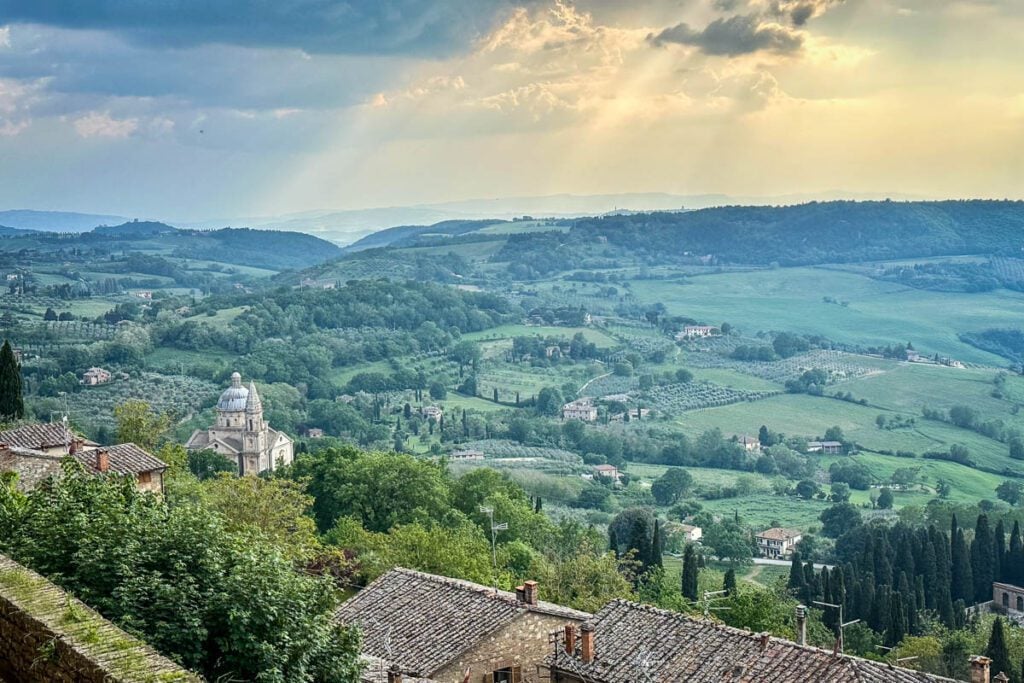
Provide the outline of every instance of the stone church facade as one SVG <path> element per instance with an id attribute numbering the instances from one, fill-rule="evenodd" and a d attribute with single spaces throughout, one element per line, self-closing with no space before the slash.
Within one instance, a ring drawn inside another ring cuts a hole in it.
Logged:
<path id="1" fill-rule="evenodd" d="M 262 404 L 254 383 L 250 382 L 248 387 L 243 386 L 240 374 L 236 372 L 231 375 L 231 386 L 223 392 L 216 406 L 217 418 L 215 424 L 206 430 L 196 430 L 185 445 L 190 450 L 209 449 L 219 453 L 236 463 L 240 475 L 253 475 L 290 464 L 293 459 L 293 441 L 287 435 L 272 428 L 264 421 Z"/>

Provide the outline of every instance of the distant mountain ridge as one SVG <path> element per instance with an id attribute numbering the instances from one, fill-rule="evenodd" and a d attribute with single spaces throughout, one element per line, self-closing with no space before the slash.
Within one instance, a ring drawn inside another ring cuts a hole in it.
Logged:
<path id="1" fill-rule="evenodd" d="M 87 232 L 101 225 L 114 225 L 129 222 L 129 218 L 119 216 L 59 211 L 42 211 L 26 209 L 0 211 L 0 225 L 7 226 L 18 229 L 57 232 Z"/>

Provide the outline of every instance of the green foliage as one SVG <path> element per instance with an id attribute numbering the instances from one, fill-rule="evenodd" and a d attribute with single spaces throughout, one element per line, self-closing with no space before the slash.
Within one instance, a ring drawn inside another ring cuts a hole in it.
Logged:
<path id="1" fill-rule="evenodd" d="M 402 454 L 368 453 L 349 447 L 327 449 L 316 454 L 303 454 L 296 458 L 292 474 L 299 479 L 309 479 L 305 489 L 314 497 L 313 513 L 321 533 L 331 529 L 340 517 L 357 517 L 368 531 L 385 532 L 393 526 L 431 518 L 440 518 L 449 505 L 449 493 L 443 470 L 439 465 Z"/>
<path id="2" fill-rule="evenodd" d="M 9 340 L 5 340 L 3 345 L 0 349 L 0 419 L 8 420 L 24 418 L 25 408 L 22 393 L 22 381 L 20 367 L 16 360 Z"/>
<path id="3" fill-rule="evenodd" d="M 219 513 L 191 501 L 171 506 L 150 494 L 139 493 L 131 479 L 93 477 L 69 460 L 63 477 L 51 486 L 34 489 L 22 505 L 9 492 L 0 495 L 1 516 L 14 521 L 0 530 L 0 548 L 12 557 L 56 581 L 106 617 L 211 680 L 222 676 L 252 680 L 321 682 L 358 680 L 358 634 L 333 626 L 329 617 L 336 601 L 327 583 L 298 575 L 288 560 L 258 536 L 229 530 Z"/>
<path id="4" fill-rule="evenodd" d="M 658 505 L 668 506 L 673 505 L 680 500 L 693 485 L 693 476 L 683 468 L 670 468 L 651 485 L 651 492 Z"/>
<path id="5" fill-rule="evenodd" d="M 114 410 L 114 416 L 117 422 L 117 438 L 120 443 L 134 443 L 147 451 L 153 451 L 160 443 L 170 427 L 171 421 L 170 416 L 166 413 L 158 415 L 153 412 L 149 404 L 143 401 L 133 400 L 117 406 Z"/>

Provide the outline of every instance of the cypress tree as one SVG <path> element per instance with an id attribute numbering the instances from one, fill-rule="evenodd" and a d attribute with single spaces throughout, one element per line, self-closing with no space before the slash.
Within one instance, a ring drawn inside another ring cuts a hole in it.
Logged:
<path id="1" fill-rule="evenodd" d="M 890 618 L 890 588 L 886 585 L 878 586 L 874 594 L 874 600 L 868 620 L 869 626 L 878 633 L 884 633 L 888 626 Z"/>
<path id="2" fill-rule="evenodd" d="M 1015 521 L 1010 537 L 1008 553 L 1007 570 L 1007 578 L 1008 582 L 1020 585 L 1024 582 L 1024 539 L 1022 539 L 1021 531 L 1019 521 Z"/>
<path id="3" fill-rule="evenodd" d="M 681 581 L 681 590 L 683 597 L 695 602 L 697 601 L 698 591 L 698 571 L 696 554 L 692 545 L 687 545 L 684 553 L 682 574 Z"/>
<path id="4" fill-rule="evenodd" d="M 11 420 L 23 419 L 24 415 L 24 402 L 22 394 L 22 383 L 20 367 L 15 357 L 9 341 L 5 340 L 0 352 L 0 419 Z"/>
<path id="5" fill-rule="evenodd" d="M 991 595 L 992 584 L 996 577 L 995 556 L 995 540 L 989 524 L 988 515 L 980 514 L 976 523 L 975 536 L 971 545 L 970 561 L 973 580 L 973 589 L 969 600 L 971 604 L 984 601 Z"/>
<path id="6" fill-rule="evenodd" d="M 906 614 L 903 603 L 903 597 L 899 592 L 895 592 L 890 596 L 889 605 L 889 618 L 887 627 L 885 633 L 885 644 L 890 647 L 894 647 L 899 644 L 907 632 Z"/>
<path id="7" fill-rule="evenodd" d="M 724 578 L 723 588 L 726 592 L 727 597 L 735 595 L 737 588 L 736 581 L 736 577 L 734 569 L 730 567 L 727 571 Z"/>
<path id="8" fill-rule="evenodd" d="M 995 529 L 994 540 L 995 544 L 994 548 L 995 570 L 996 581 L 1006 581 L 1005 573 L 1008 568 L 1006 565 L 1007 557 L 1006 538 L 1004 521 L 1001 518 L 997 523 Z"/>
<path id="9" fill-rule="evenodd" d="M 795 594 L 801 592 L 805 584 L 801 556 L 799 550 L 795 550 L 792 555 L 790 572 L 787 587 Z"/>
<path id="10" fill-rule="evenodd" d="M 663 567 L 663 549 L 664 543 L 663 532 L 661 531 L 659 519 L 655 519 L 651 551 L 651 555 L 649 561 L 649 566 Z"/>
<path id="11" fill-rule="evenodd" d="M 652 540 L 646 523 L 643 518 L 638 517 L 634 522 L 630 532 L 629 548 L 635 550 L 635 558 L 640 564 L 640 573 L 646 573 L 650 566 Z"/>
<path id="12" fill-rule="evenodd" d="M 913 634 L 916 630 L 916 614 L 917 606 L 916 591 L 911 588 L 910 580 L 906 574 L 901 572 L 899 580 L 898 587 L 904 613 L 904 634 Z"/>
<path id="13" fill-rule="evenodd" d="M 609 546 L 611 550 L 614 554 L 617 560 L 620 557 L 619 546 L 616 533 L 613 527 L 609 527 Z"/>
<path id="14" fill-rule="evenodd" d="M 1013 670 L 1005 637 L 1002 619 L 998 617 L 994 621 L 986 652 L 986 656 L 992 660 L 991 669 L 993 676 L 1001 672 L 1005 672 L 1008 676 L 1012 674 Z"/>
<path id="15" fill-rule="evenodd" d="M 926 530 L 921 529 L 919 533 L 920 543 L 920 555 L 918 559 L 919 575 L 920 582 L 933 589 L 924 593 L 922 602 L 918 605 L 927 609 L 935 609 L 935 598 L 934 589 L 938 588 L 937 581 L 937 571 L 935 550 L 932 539 Z"/>
<path id="16" fill-rule="evenodd" d="M 962 529 L 958 527 L 955 530 L 955 535 L 951 540 L 950 552 L 951 562 L 951 595 L 953 600 L 973 601 L 974 589 L 972 570 L 969 558 L 969 554 Z"/>

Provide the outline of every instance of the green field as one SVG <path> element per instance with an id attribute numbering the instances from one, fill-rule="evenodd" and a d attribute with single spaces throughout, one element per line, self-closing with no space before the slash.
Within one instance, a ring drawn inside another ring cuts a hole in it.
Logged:
<path id="1" fill-rule="evenodd" d="M 662 302 L 672 314 L 689 316 L 713 324 L 727 321 L 748 335 L 760 331 L 781 330 L 820 335 L 839 342 L 868 346 L 912 341 L 921 352 L 946 354 L 966 362 L 1005 365 L 1005 360 L 959 341 L 958 333 L 996 327 L 1017 327 L 1024 316 L 1024 294 L 1003 290 L 980 293 L 966 293 L 925 291 L 871 279 L 863 275 L 831 269 L 807 267 L 703 275 L 680 282 L 645 280 L 631 280 L 631 291 L 644 303 Z M 847 307 L 823 302 L 824 295 L 850 303 Z"/>

